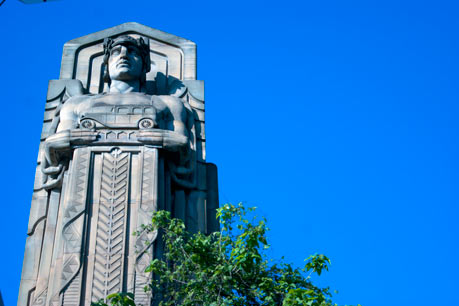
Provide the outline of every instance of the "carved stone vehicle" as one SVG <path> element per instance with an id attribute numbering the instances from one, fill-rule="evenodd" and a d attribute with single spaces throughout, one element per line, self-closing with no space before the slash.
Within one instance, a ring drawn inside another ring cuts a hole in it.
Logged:
<path id="1" fill-rule="evenodd" d="M 106 128 L 115 129 L 119 128 L 134 129 L 149 129 L 158 127 L 156 120 L 156 110 L 151 106 L 125 105 L 121 106 L 104 106 L 94 107 L 88 112 L 81 115 L 79 122 L 80 127 L 88 129 L 105 127 Z"/>
<path id="2" fill-rule="evenodd" d="M 72 306 L 88 305 L 116 292 L 133 292 L 137 305 L 152 305 L 152 294 L 143 290 L 153 277 L 144 270 L 153 258 L 162 256 L 162 244 L 157 232 L 143 232 L 141 225 L 150 223 L 153 212 L 161 209 L 170 211 L 173 217 L 183 219 L 189 231 L 209 233 L 218 229 L 215 215 L 218 205 L 217 172 L 215 165 L 207 163 L 205 154 L 204 83 L 196 79 L 196 45 L 191 41 L 135 23 L 127 23 L 66 42 L 64 48 L 60 78 L 49 83 L 28 231 L 18 305 L 23 306 L 35 305 Z M 131 235 L 135 231 L 141 231 L 135 236 Z"/>

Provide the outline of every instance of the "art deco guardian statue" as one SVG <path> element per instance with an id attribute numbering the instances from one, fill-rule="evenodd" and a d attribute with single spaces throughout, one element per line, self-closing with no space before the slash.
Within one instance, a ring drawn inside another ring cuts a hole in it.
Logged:
<path id="1" fill-rule="evenodd" d="M 216 166 L 205 162 L 204 101 L 203 82 L 196 80 L 196 45 L 190 41 L 135 23 L 128 23 L 70 41 L 64 47 L 60 79 L 50 81 L 32 203 L 18 305 L 63 305 L 68 306 L 87 305 L 116 292 L 133 292 L 137 304 L 150 305 L 153 297 L 143 290 L 152 276 L 143 271 L 153 258 L 161 256 L 162 245 L 157 233 L 141 232 L 134 237 L 132 233 L 141 229 L 141 225 L 149 223 L 153 212 L 161 209 L 170 210 L 173 216 L 184 220 L 189 230 L 207 232 L 219 229 L 214 216 L 218 201 Z"/>

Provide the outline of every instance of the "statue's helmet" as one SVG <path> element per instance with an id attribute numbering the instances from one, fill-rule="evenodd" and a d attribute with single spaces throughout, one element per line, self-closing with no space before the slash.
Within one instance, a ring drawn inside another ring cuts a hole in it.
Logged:
<path id="1" fill-rule="evenodd" d="M 132 37 L 128 35 L 124 35 L 114 38 L 105 38 L 103 46 L 104 48 L 104 55 L 103 62 L 105 67 L 104 72 L 103 78 L 104 82 L 111 83 L 108 67 L 108 63 L 110 55 L 112 48 L 118 45 L 130 45 L 135 46 L 138 50 L 138 52 L 142 59 L 142 66 L 143 74 L 140 80 L 141 87 L 144 87 L 146 80 L 146 74 L 150 71 L 151 67 L 150 50 L 149 45 L 143 37 L 137 39 Z"/>

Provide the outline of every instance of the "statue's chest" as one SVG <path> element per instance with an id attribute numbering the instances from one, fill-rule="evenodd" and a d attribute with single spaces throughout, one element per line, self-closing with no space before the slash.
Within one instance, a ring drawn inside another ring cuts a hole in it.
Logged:
<path id="1" fill-rule="evenodd" d="M 157 116 L 158 111 L 152 106 L 151 97 L 147 96 L 132 95 L 112 95 L 93 99 L 82 105 L 79 109 L 79 122 L 81 128 L 98 129 L 141 129 L 158 127 Z"/>

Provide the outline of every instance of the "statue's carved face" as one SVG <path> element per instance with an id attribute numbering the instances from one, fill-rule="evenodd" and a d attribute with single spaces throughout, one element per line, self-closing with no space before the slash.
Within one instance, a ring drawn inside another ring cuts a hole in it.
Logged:
<path id="1" fill-rule="evenodd" d="M 122 44 L 114 46 L 111 50 L 108 62 L 108 67 L 109 75 L 111 80 L 129 81 L 136 80 L 140 80 L 141 76 L 143 72 L 143 63 L 142 58 L 136 46 L 129 44 Z"/>

